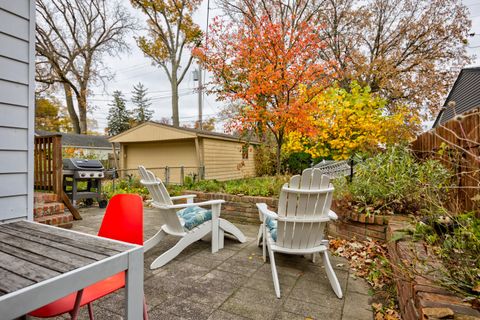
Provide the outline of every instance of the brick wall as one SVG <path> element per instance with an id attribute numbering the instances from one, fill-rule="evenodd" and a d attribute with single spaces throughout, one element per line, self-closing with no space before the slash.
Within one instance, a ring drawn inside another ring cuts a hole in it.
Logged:
<path id="1" fill-rule="evenodd" d="M 423 242 L 414 242 L 406 240 L 394 241 L 390 241 L 396 232 L 406 228 L 409 222 L 394 218 L 389 221 L 387 233 L 387 242 L 389 255 L 393 266 L 395 282 L 397 286 L 399 305 L 403 320 L 432 319 L 462 319 L 469 320 L 480 319 L 480 312 L 472 308 L 470 304 L 459 297 L 441 287 L 432 281 L 432 277 L 435 277 L 439 262 L 435 260 L 433 255 L 428 252 L 426 247 Z"/>
<path id="2" fill-rule="evenodd" d="M 225 194 L 219 193 L 207 193 L 196 191 L 186 191 L 182 194 L 193 194 L 197 195 L 195 202 L 205 201 L 215 199 L 222 199 L 226 201 L 222 206 L 221 217 L 233 223 L 248 224 L 260 225 L 258 210 L 255 203 L 266 203 L 271 210 L 276 211 L 278 207 L 278 200 L 270 197 L 257 197 Z"/>
<path id="3" fill-rule="evenodd" d="M 332 210 L 336 212 L 339 217 L 338 221 L 329 223 L 328 228 L 328 232 L 331 236 L 349 239 L 355 236 L 359 240 L 364 240 L 368 238 L 384 241 L 386 237 L 385 234 L 389 216 L 368 216 L 364 214 L 353 214 L 347 209 L 339 203 L 335 202 L 332 205 Z M 213 199 L 224 199 L 226 202 L 222 207 L 221 217 L 227 219 L 233 223 L 248 224 L 260 224 L 256 203 L 266 203 L 272 211 L 276 211 L 278 207 L 278 199 L 269 197 L 258 197 L 234 195 L 215 193 L 207 193 L 196 191 L 187 191 L 183 194 L 197 194 L 196 202 L 205 201 Z"/>
<path id="4" fill-rule="evenodd" d="M 339 218 L 337 221 L 333 221 L 328 224 L 328 234 L 334 237 L 338 237 L 346 239 L 350 239 L 354 237 L 358 240 L 365 240 L 368 238 L 381 241 L 385 241 L 386 237 L 386 231 L 388 222 L 390 216 L 359 214 L 352 212 L 349 208 L 338 201 L 334 201 L 332 204 L 332 210 L 336 212 Z"/>

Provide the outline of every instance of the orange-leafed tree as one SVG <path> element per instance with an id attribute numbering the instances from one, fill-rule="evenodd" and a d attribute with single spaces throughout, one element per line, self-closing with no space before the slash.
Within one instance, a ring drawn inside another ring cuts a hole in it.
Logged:
<path id="1" fill-rule="evenodd" d="M 202 46 L 196 49 L 194 53 L 206 69 L 212 73 L 211 91 L 217 94 L 218 99 L 236 106 L 226 127 L 232 131 L 255 131 L 260 134 L 270 132 L 273 136 L 276 143 L 277 156 L 276 171 L 280 172 L 282 146 L 288 133 L 299 126 L 308 126 L 311 108 L 316 107 L 309 101 L 329 83 L 333 69 L 329 62 L 319 62 L 318 52 L 324 45 L 318 31 L 319 25 L 306 21 L 297 21 L 294 10 L 291 13 L 276 17 L 267 15 L 245 19 L 240 22 L 225 23 L 219 19 L 215 19 L 211 27 L 208 41 Z M 302 95 L 300 91 L 303 86 L 318 90 L 309 90 L 310 96 Z"/>

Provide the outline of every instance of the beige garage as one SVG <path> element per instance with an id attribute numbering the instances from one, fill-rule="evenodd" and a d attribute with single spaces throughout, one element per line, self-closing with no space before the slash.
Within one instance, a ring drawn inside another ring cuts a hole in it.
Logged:
<path id="1" fill-rule="evenodd" d="M 230 135 L 186 128 L 180 128 L 153 122 L 147 122 L 109 139 L 110 142 L 120 143 L 119 166 L 123 173 L 135 173 L 139 164 L 151 169 L 161 178 L 172 183 L 181 183 L 182 177 L 191 176 L 202 177 L 206 179 L 228 180 L 254 176 L 254 159 L 256 142 L 248 142 Z"/>

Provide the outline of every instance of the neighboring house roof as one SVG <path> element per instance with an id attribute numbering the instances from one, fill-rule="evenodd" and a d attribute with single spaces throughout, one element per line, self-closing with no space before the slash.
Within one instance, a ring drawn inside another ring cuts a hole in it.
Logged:
<path id="1" fill-rule="evenodd" d="M 457 115 L 463 114 L 476 108 L 480 107 L 480 67 L 475 67 L 471 68 L 466 68 L 461 70 L 458 77 L 453 86 L 446 100 L 433 125 L 434 128 L 452 119 Z M 451 102 L 455 102 L 453 106 Z"/>
<path id="2" fill-rule="evenodd" d="M 162 141 L 200 137 L 240 142 L 238 141 L 248 142 L 254 144 L 259 144 L 259 141 L 249 141 L 246 139 L 236 136 L 227 134 L 182 127 L 177 127 L 152 121 L 149 121 L 119 134 L 108 139 L 111 142 L 119 142 L 117 143 L 127 142 Z M 173 133 L 170 135 L 154 136 L 145 130 L 148 127 L 154 127 L 164 129 L 164 131 Z M 146 131 L 137 135 L 137 133 L 141 131 Z"/>
<path id="3" fill-rule="evenodd" d="M 56 132 L 51 132 L 43 130 L 36 130 L 35 134 L 39 136 L 54 135 L 62 135 L 62 146 L 79 147 L 86 148 L 107 149 L 111 150 L 112 146 L 108 139 L 108 137 L 104 136 L 100 136 L 79 134 Z"/>

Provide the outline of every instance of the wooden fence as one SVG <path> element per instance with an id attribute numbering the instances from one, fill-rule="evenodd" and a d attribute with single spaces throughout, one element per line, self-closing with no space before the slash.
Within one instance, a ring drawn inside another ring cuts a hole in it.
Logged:
<path id="1" fill-rule="evenodd" d="M 422 159 L 431 158 L 438 159 L 454 172 L 456 180 L 452 192 L 452 196 L 451 209 L 470 210 L 478 210 L 480 207 L 480 108 L 473 111 L 455 118 L 419 136 L 411 145 L 412 149 L 418 157 Z"/>
<path id="2" fill-rule="evenodd" d="M 34 186 L 35 190 L 50 191 L 58 195 L 58 202 L 60 199 L 62 188 L 62 152 L 61 135 L 50 135 L 48 136 L 36 136 L 34 146 Z"/>

